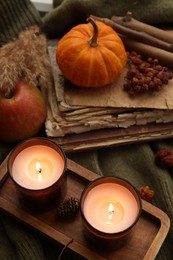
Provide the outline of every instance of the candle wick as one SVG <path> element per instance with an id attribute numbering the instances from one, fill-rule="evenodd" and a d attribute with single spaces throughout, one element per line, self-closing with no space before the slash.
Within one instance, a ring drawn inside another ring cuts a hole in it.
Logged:
<path id="1" fill-rule="evenodd" d="M 110 215 L 114 214 L 114 210 L 112 210 L 110 211 L 109 212 Z"/>
<path id="2" fill-rule="evenodd" d="M 111 220 L 114 214 L 114 210 L 110 210 L 109 213 L 108 219 Z"/>
<path id="3" fill-rule="evenodd" d="M 42 171 L 42 169 L 40 167 L 38 170 L 38 173 L 41 173 Z"/>

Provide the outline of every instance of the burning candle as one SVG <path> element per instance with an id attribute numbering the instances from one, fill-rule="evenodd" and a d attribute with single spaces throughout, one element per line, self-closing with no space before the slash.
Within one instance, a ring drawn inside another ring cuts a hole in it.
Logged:
<path id="1" fill-rule="evenodd" d="M 66 158 L 64 153 L 60 147 L 50 140 L 45 138 L 31 138 L 19 144 L 14 148 L 9 157 L 8 164 L 8 169 L 11 177 L 20 192 L 25 197 L 35 200 L 42 200 L 45 196 L 48 197 L 54 193 L 61 188 L 61 184 L 65 181 L 66 163 Z"/>
<path id="2" fill-rule="evenodd" d="M 42 189 L 50 186 L 57 181 L 63 172 L 64 168 L 64 160 L 59 152 L 51 147 L 44 144 L 35 144 L 24 149 L 17 155 L 13 162 L 11 169 L 11 174 L 14 180 L 20 185 L 26 188 L 31 189 Z"/>
<path id="3" fill-rule="evenodd" d="M 82 221 L 84 225 L 85 229 L 85 233 L 90 233 L 90 240 L 96 239 L 94 240 L 100 239 L 104 241 L 104 243 L 108 241 L 117 243 L 117 239 L 121 240 L 120 243 L 127 238 L 127 235 L 132 228 L 137 222 L 139 218 L 141 211 L 141 201 L 138 193 L 134 187 L 128 182 L 122 179 L 114 177 L 102 177 L 95 180 L 88 185 L 84 190 L 81 197 L 81 211 Z"/>

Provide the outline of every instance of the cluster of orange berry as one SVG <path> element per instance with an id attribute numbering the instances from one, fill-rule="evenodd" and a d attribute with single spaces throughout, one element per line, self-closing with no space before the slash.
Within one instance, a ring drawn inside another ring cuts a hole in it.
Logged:
<path id="1" fill-rule="evenodd" d="M 167 67 L 160 65 L 158 59 L 149 57 L 145 59 L 139 54 L 133 51 L 128 53 L 128 55 L 129 69 L 125 78 L 126 81 L 123 86 L 124 90 L 128 92 L 130 95 L 134 95 L 138 93 L 141 93 L 149 91 L 160 91 L 163 87 L 163 86 L 168 84 L 169 80 L 173 79 L 173 73 L 169 72 Z"/>
<path id="2" fill-rule="evenodd" d="M 155 192 L 154 194 L 154 190 L 150 189 L 149 186 L 146 186 L 139 188 L 139 191 L 141 199 L 146 200 L 144 201 L 152 202 L 152 200 L 154 196 Z"/>
<path id="3" fill-rule="evenodd" d="M 173 155 L 172 151 L 168 148 L 162 148 L 158 150 L 155 156 L 156 162 L 163 166 L 170 167 L 172 167 L 173 165 Z"/>

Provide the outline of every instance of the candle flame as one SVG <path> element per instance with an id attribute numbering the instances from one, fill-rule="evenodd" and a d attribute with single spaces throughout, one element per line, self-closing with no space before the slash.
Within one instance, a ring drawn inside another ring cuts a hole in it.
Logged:
<path id="1" fill-rule="evenodd" d="M 112 203 L 110 203 L 109 206 L 108 210 L 109 212 L 108 219 L 111 220 L 113 216 L 114 212 L 114 208 Z"/>
<path id="2" fill-rule="evenodd" d="M 43 180 L 42 177 L 41 171 L 42 172 L 41 166 L 39 162 L 37 162 L 36 165 L 36 170 L 38 173 L 38 177 L 37 178 L 38 182 L 41 182 Z"/>
<path id="3" fill-rule="evenodd" d="M 36 171 L 40 173 L 41 173 L 42 169 L 41 170 L 41 166 L 39 162 L 36 162 Z"/>

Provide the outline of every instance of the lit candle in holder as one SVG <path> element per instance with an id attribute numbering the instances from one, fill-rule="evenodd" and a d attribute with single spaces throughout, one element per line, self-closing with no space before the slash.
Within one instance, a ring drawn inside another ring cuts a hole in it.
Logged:
<path id="1" fill-rule="evenodd" d="M 9 157 L 8 162 L 8 170 L 12 179 L 13 180 L 21 198 L 27 199 L 29 201 L 34 202 L 34 204 L 42 206 L 47 204 L 51 205 L 53 200 L 58 201 L 58 196 L 65 193 L 66 173 L 66 157 L 62 149 L 56 144 L 50 140 L 46 138 L 31 138 L 24 141 L 17 145 L 12 151 Z"/>
<path id="2" fill-rule="evenodd" d="M 92 241 L 97 242 L 100 246 L 103 241 L 103 246 L 109 246 L 118 247 L 123 245 L 129 238 L 130 232 L 137 222 L 140 216 L 141 212 L 141 200 L 138 192 L 130 183 L 123 179 L 115 177 L 100 177 L 89 184 L 84 190 L 81 196 L 80 209 L 81 213 L 82 221 L 84 228 L 85 233 L 91 242 Z"/>

